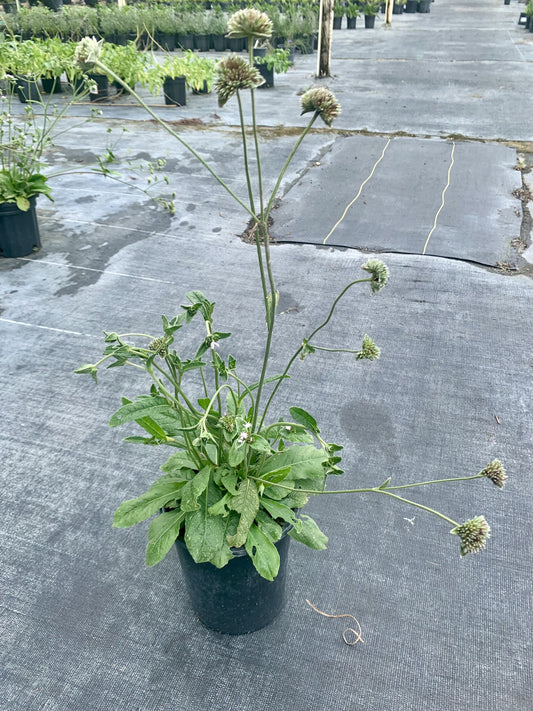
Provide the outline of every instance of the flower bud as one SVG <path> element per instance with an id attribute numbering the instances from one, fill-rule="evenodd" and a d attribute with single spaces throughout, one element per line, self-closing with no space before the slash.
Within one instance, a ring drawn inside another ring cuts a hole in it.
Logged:
<path id="1" fill-rule="evenodd" d="M 506 479 L 509 478 L 505 474 L 505 470 L 503 466 L 499 460 L 495 459 L 480 472 L 480 475 L 485 477 L 492 481 L 497 487 L 502 488 Z"/>
<path id="2" fill-rule="evenodd" d="M 467 521 L 451 530 L 451 533 L 459 536 L 461 541 L 460 551 L 461 557 L 469 553 L 476 553 L 484 549 L 488 538 L 490 537 L 490 528 L 484 516 L 477 516 L 472 519 Z"/>
<path id="3" fill-rule="evenodd" d="M 366 333 L 364 336 L 361 350 L 356 354 L 356 360 L 366 359 L 369 360 L 375 360 L 379 358 L 380 354 L 380 349 Z"/>
<path id="4" fill-rule="evenodd" d="M 91 69 L 100 56 L 102 40 L 97 41 L 95 37 L 85 37 L 77 44 L 74 55 L 74 60 L 83 71 L 87 71 Z"/>
<path id="5" fill-rule="evenodd" d="M 371 291 L 375 293 L 379 292 L 387 283 L 389 275 L 388 267 L 381 261 L 376 259 L 371 259 L 360 268 L 370 273 L 372 277 L 371 286 Z"/>
<path id="6" fill-rule="evenodd" d="M 314 112 L 318 113 L 326 125 L 330 126 L 335 118 L 337 118 L 341 111 L 339 102 L 331 91 L 326 88 L 322 87 L 308 90 L 302 95 L 301 100 L 302 115 L 309 112 Z"/>
<path id="7" fill-rule="evenodd" d="M 235 55 L 231 55 L 226 59 L 221 61 L 217 64 L 216 69 L 217 77 L 215 85 L 215 90 L 218 96 L 218 103 L 220 107 L 224 106 L 227 101 L 239 90 L 246 89 L 253 89 L 265 82 L 256 68 L 251 66 L 242 58 Z"/>
<path id="8" fill-rule="evenodd" d="M 243 37 L 262 39 L 267 39 L 271 37 L 273 28 L 272 22 L 268 16 L 264 13 L 254 9 L 244 9 L 236 12 L 229 18 L 227 38 L 245 38 Z"/>

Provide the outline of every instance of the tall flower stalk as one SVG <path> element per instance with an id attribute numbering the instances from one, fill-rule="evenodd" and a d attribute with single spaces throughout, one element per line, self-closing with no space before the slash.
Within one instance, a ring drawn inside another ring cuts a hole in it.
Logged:
<path id="1" fill-rule="evenodd" d="M 386 286 L 390 271 L 382 261 L 371 258 L 361 267 L 368 275 L 351 281 L 334 299 L 326 319 L 303 338 L 280 375 L 269 376 L 269 360 L 274 337 L 278 299 L 269 238 L 269 218 L 284 177 L 299 147 L 319 117 L 329 128 L 340 113 L 339 102 L 327 88 L 308 89 L 301 97 L 301 112 L 311 116 L 285 161 L 269 195 L 265 194 L 256 111 L 255 92 L 263 80 L 254 65 L 253 42 L 269 37 L 273 27 L 266 14 L 253 10 L 240 10 L 229 19 L 228 37 L 245 37 L 248 43 L 248 60 L 232 54 L 218 64 L 215 86 L 220 107 L 235 97 L 238 104 L 247 198 L 240 198 L 183 137 L 154 113 L 132 89 L 130 93 L 161 126 L 189 151 L 249 216 L 258 262 L 260 288 L 264 309 L 266 329 L 259 379 L 248 385 L 238 376 L 236 358 L 219 355 L 218 343 L 232 335 L 213 328 L 214 305 L 199 291 L 190 291 L 180 314 L 169 320 L 163 315 L 163 335 L 105 333 L 105 353 L 98 362 L 82 366 L 75 372 L 91 374 L 96 381 L 99 366 L 131 366 L 145 370 L 152 382 L 149 395 L 126 400 L 110 420 L 111 427 L 135 421 L 145 432 L 144 436 L 127 437 L 127 441 L 150 445 L 168 445 L 175 451 L 161 468 L 164 473 L 143 495 L 123 503 L 115 513 L 114 526 L 126 528 L 159 513 L 150 526 L 146 562 L 152 566 L 165 556 L 178 536 L 183 536 L 193 560 L 222 567 L 233 558 L 232 548 L 245 547 L 259 573 L 271 581 L 279 570 L 279 556 L 275 544 L 281 536 L 283 523 L 291 525 L 290 536 L 314 549 L 325 549 L 327 538 L 309 516 L 298 513 L 312 495 L 377 493 L 432 514 L 454 526 L 451 532 L 461 537 L 461 555 L 483 549 L 491 531 L 482 515 L 461 524 L 436 510 L 399 495 L 397 490 L 485 477 L 501 488 L 507 476 L 497 459 L 473 477 L 457 477 L 392 486 L 390 477 L 377 487 L 325 491 L 327 476 L 343 473 L 340 467 L 342 446 L 325 441 L 313 416 L 300 407 L 289 407 L 290 417 L 269 422 L 269 413 L 275 397 L 297 358 L 303 360 L 317 351 L 352 354 L 357 359 L 376 360 L 381 350 L 366 333 L 359 348 L 334 347 L 316 343 L 316 335 L 329 324 L 341 299 L 357 284 L 366 283 L 374 295 Z M 198 316 L 204 321 L 204 335 L 194 355 L 185 357 L 175 349 L 175 334 Z M 98 41 L 86 37 L 78 46 L 77 59 L 83 70 L 95 66 L 122 84 L 122 80 L 100 61 Z M 197 399 L 187 394 L 187 381 L 197 374 L 204 397 Z M 245 122 L 242 92 L 250 92 L 251 124 Z M 145 342 L 141 347 L 131 341 L 132 336 Z M 252 169 L 251 153 L 255 154 L 255 173 Z"/>

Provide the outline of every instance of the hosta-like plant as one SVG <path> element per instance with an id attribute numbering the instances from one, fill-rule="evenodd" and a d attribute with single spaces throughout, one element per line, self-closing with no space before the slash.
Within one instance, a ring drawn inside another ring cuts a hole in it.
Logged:
<path id="1" fill-rule="evenodd" d="M 151 566 L 162 560 L 179 536 L 183 538 L 194 561 L 222 567 L 232 560 L 233 549 L 245 547 L 260 575 L 271 581 L 278 572 L 279 556 L 275 545 L 287 527 L 292 538 L 316 549 L 324 549 L 328 540 L 313 519 L 301 512 L 311 496 L 366 493 L 383 495 L 434 514 L 453 526 L 452 532 L 461 538 L 461 554 L 482 550 L 489 535 L 489 526 L 482 515 L 461 524 L 433 509 L 399 495 L 399 490 L 435 483 L 426 481 L 394 486 L 390 477 L 370 488 L 326 490 L 327 477 L 340 474 L 341 446 L 324 438 L 314 417 L 299 404 L 279 416 L 272 413 L 275 397 L 297 359 L 303 360 L 319 351 L 350 354 L 350 358 L 376 360 L 380 350 L 369 336 L 361 333 L 361 344 L 353 349 L 322 344 L 319 334 L 334 316 L 337 305 L 356 284 L 364 284 L 376 295 L 387 283 L 389 272 L 381 260 L 371 259 L 363 266 L 364 273 L 345 286 L 333 301 L 325 320 L 308 333 L 300 334 L 293 354 L 283 369 L 270 373 L 270 351 L 276 335 L 275 325 L 278 300 L 268 232 L 269 216 L 284 176 L 300 145 L 319 117 L 329 127 L 339 114 L 340 106 L 334 95 L 324 87 L 310 89 L 301 96 L 300 111 L 311 118 L 300 134 L 271 190 L 267 191 L 263 180 L 255 111 L 255 90 L 263 81 L 253 63 L 252 41 L 269 33 L 273 27 L 263 13 L 240 11 L 229 22 L 230 35 L 248 37 L 249 58 L 231 55 L 217 64 L 215 86 L 220 106 L 235 99 L 240 115 L 246 196 L 237 195 L 224 179 L 167 123 L 163 121 L 132 91 L 133 95 L 146 110 L 231 195 L 251 221 L 251 232 L 257 252 L 257 291 L 264 304 L 264 332 L 263 353 L 254 382 L 248 382 L 239 374 L 238 363 L 227 344 L 230 333 L 215 326 L 214 305 L 201 291 L 189 291 L 178 315 L 164 316 L 158 333 L 105 333 L 105 351 L 100 361 L 79 367 L 76 372 L 91 374 L 96 381 L 100 367 L 142 370 L 149 380 L 146 393 L 131 400 L 126 398 L 110 420 L 111 427 L 136 423 L 141 429 L 126 441 L 143 445 L 171 447 L 172 453 L 162 468 L 162 475 L 143 493 L 122 503 L 115 513 L 114 526 L 129 527 L 154 516 L 149 528 L 146 561 Z M 121 81 L 101 60 L 99 43 L 88 38 L 78 45 L 77 60 L 84 69 L 91 66 Z M 487 477 L 501 488 L 506 477 L 502 465 L 497 459 L 475 476 L 438 480 L 438 482 Z M 251 139 L 244 118 L 241 94 L 250 92 Z M 184 331 L 199 326 L 195 347 L 186 346 L 194 340 Z M 251 150 L 256 160 L 249 160 Z"/>

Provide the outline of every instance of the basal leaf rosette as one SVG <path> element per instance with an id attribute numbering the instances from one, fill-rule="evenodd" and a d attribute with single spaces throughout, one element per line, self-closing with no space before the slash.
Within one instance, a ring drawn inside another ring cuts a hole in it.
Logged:
<path id="1" fill-rule="evenodd" d="M 218 103 L 219 107 L 223 107 L 227 102 L 237 91 L 247 89 L 254 89 L 264 83 L 264 79 L 261 76 L 258 70 L 242 58 L 236 55 L 230 55 L 228 58 L 219 62 L 216 67 L 216 73 L 215 90 L 218 96 Z"/>
<path id="2" fill-rule="evenodd" d="M 244 9 L 236 12 L 228 19 L 228 38 L 242 38 L 247 37 L 257 39 L 267 39 L 271 37 L 273 29 L 273 24 L 269 17 L 264 13 L 254 9 Z"/>
<path id="3" fill-rule="evenodd" d="M 302 96 L 301 101 L 302 115 L 309 112 L 315 112 L 320 116 L 326 125 L 331 126 L 333 120 L 337 118 L 341 111 L 340 104 L 332 92 L 329 89 L 322 87 L 307 90 Z"/>

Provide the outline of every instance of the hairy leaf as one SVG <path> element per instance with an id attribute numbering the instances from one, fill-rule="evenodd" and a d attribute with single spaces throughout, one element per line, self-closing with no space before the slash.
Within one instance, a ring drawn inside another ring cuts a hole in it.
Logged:
<path id="1" fill-rule="evenodd" d="M 158 413 L 163 413 L 168 416 L 169 412 L 178 415 L 168 404 L 165 398 L 160 396 L 147 396 L 138 398 L 136 401 L 125 404 L 114 413 L 110 419 L 109 426 L 114 427 L 129 422 L 139 420 L 145 417 L 152 417 L 156 422 Z"/>
<path id="2" fill-rule="evenodd" d="M 216 555 L 218 551 L 224 547 L 226 531 L 226 524 L 224 519 L 218 516 L 213 516 L 209 514 L 208 492 L 204 491 L 199 498 L 200 508 L 192 512 L 187 512 L 185 522 L 186 526 L 185 533 L 185 541 L 188 549 L 195 562 L 209 562 Z"/>
<path id="3" fill-rule="evenodd" d="M 129 527 L 142 521 L 150 517 L 162 508 L 168 502 L 180 497 L 180 490 L 185 486 L 185 482 L 168 480 L 164 481 L 158 480 L 148 491 L 135 499 L 128 500 L 122 503 L 116 511 L 114 517 L 113 526 L 122 528 Z"/>
<path id="4" fill-rule="evenodd" d="M 232 444 L 229 450 L 228 455 L 228 464 L 232 467 L 237 467 L 243 461 L 245 456 L 246 448 L 244 444 L 238 443 L 236 439 Z"/>
<path id="5" fill-rule="evenodd" d="M 178 472 L 183 469 L 195 469 L 198 467 L 186 452 L 178 451 L 169 457 L 169 459 L 159 468 L 166 473 L 173 473 Z"/>
<path id="6" fill-rule="evenodd" d="M 291 467 L 290 479 L 301 479 L 313 477 L 323 474 L 323 462 L 327 460 L 327 455 L 322 450 L 309 445 L 293 446 L 268 458 L 257 474 L 261 477 L 270 474 L 287 467 Z"/>
<path id="7" fill-rule="evenodd" d="M 194 511 L 199 508 L 198 498 L 206 489 L 208 485 L 211 471 L 210 466 L 206 466 L 195 475 L 191 480 L 186 483 L 181 492 L 181 506 L 182 510 L 187 512 Z"/>
<path id="8" fill-rule="evenodd" d="M 148 535 L 148 543 L 146 551 L 146 564 L 151 567 L 160 562 L 166 555 L 169 551 L 179 535 L 180 529 L 185 517 L 185 512 L 178 510 L 163 513 L 152 521 Z"/>
<path id="9" fill-rule="evenodd" d="M 279 554 L 275 546 L 263 532 L 253 525 L 250 529 L 245 546 L 248 554 L 251 558 L 255 568 L 260 575 L 271 582 L 277 574 L 279 570 L 280 561 Z"/>
<path id="10" fill-rule="evenodd" d="M 300 518 L 302 525 L 300 530 L 294 528 L 289 531 L 289 535 L 295 540 L 302 543 L 315 550 L 326 550 L 328 538 L 319 528 L 315 521 L 307 515 L 302 515 Z"/>
<path id="11" fill-rule="evenodd" d="M 295 515 L 294 511 L 284 504 L 279 502 L 263 498 L 261 501 L 262 505 L 274 519 L 280 519 L 288 523 L 293 523 L 295 519 Z"/>
<path id="12" fill-rule="evenodd" d="M 243 546 L 247 538 L 250 527 L 253 523 L 260 504 L 257 487 L 254 481 L 250 479 L 246 479 L 241 482 L 239 487 L 237 496 L 232 499 L 230 508 L 240 514 L 239 523 L 236 534 L 228 538 L 229 545 L 237 548 Z"/>
<path id="13" fill-rule="evenodd" d="M 320 431 L 316 421 L 311 415 L 301 408 L 295 407 L 291 407 L 289 410 L 292 418 L 298 423 L 302 425 L 307 429 L 315 433 L 319 433 Z"/>
<path id="14" fill-rule="evenodd" d="M 260 509 L 256 515 L 256 523 L 258 527 L 269 539 L 273 544 L 280 539 L 282 534 L 282 527 L 264 510 Z"/>

